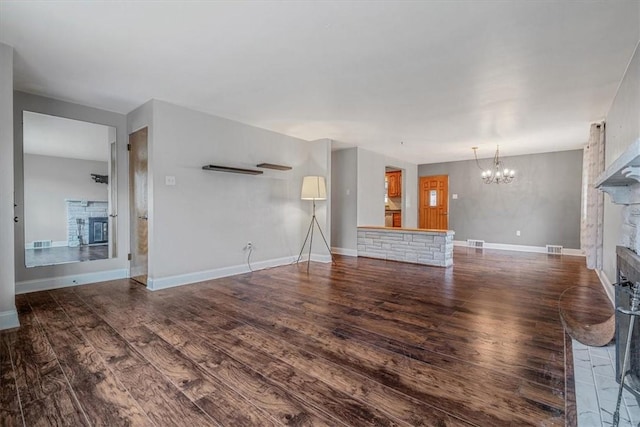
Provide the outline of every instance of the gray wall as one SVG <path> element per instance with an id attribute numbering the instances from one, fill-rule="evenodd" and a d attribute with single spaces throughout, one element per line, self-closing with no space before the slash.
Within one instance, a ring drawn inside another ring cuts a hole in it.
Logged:
<path id="1" fill-rule="evenodd" d="M 357 148 L 351 148 L 334 151 L 332 153 L 332 166 L 331 170 L 332 184 L 332 190 L 331 197 L 332 201 L 331 218 L 332 220 L 331 239 L 333 247 L 338 250 L 357 251 Z"/>
<path id="2" fill-rule="evenodd" d="M 104 162 L 28 154 L 24 154 L 24 182 L 25 198 L 24 202 L 25 212 L 24 222 L 25 232 L 25 243 L 29 243 L 35 240 L 48 240 L 67 242 L 67 212 L 65 199 L 100 201 L 107 201 L 108 195 L 108 185 L 97 183 L 90 178 L 92 173 L 108 175 L 108 163 Z"/>
<path id="3" fill-rule="evenodd" d="M 606 119 L 605 163 L 607 167 L 614 161 L 634 142 L 640 137 L 640 52 L 637 47 L 624 76 Z M 615 246 L 621 244 L 622 206 L 611 203 L 609 196 L 605 196 L 603 233 L 603 272 L 611 284 L 616 282 L 616 259 Z"/>
<path id="4" fill-rule="evenodd" d="M 243 249 L 249 240 L 255 248 L 251 259 L 255 263 L 297 256 L 310 220 L 311 203 L 300 200 L 302 177 L 309 174 L 328 175 L 330 161 L 329 140 L 309 142 L 185 108 L 161 101 L 154 100 L 129 116 L 131 130 L 150 125 L 149 152 L 149 266 L 150 288 L 182 283 L 185 275 L 202 274 L 246 265 L 247 254 Z M 291 171 L 266 170 L 259 176 L 203 171 L 202 165 L 213 164 L 250 168 L 261 162 L 275 163 L 293 166 Z M 318 219 L 326 233 L 330 233 L 327 217 L 327 202 L 318 202 Z M 165 176 L 175 176 L 176 186 L 165 185 Z M 319 251 L 324 244 L 318 238 L 313 247 Z"/>
<path id="5" fill-rule="evenodd" d="M 357 226 L 385 226 L 385 190 L 384 183 L 386 167 L 392 167 L 402 170 L 402 226 L 406 228 L 417 228 L 417 165 L 389 157 L 357 147 Z"/>
<path id="6" fill-rule="evenodd" d="M 23 282 L 44 280 L 51 281 L 55 279 L 58 284 L 71 284 L 66 282 L 71 276 L 95 273 L 120 272 L 128 268 L 127 256 L 129 247 L 128 240 L 128 166 L 126 123 L 126 116 L 121 114 L 22 92 L 15 91 L 13 107 L 14 148 L 15 152 L 14 163 L 15 193 L 17 206 L 16 213 L 21 220 L 15 228 L 15 273 L 18 293 Z M 116 127 L 118 204 L 117 229 L 118 252 L 116 258 L 49 266 L 26 268 L 24 258 L 25 237 L 24 232 L 24 196 L 22 140 L 23 131 L 22 114 L 23 110 Z"/>
<path id="7" fill-rule="evenodd" d="M 419 177 L 444 174 L 449 175 L 449 228 L 455 231 L 455 240 L 479 239 L 491 243 L 537 246 L 549 244 L 561 245 L 567 248 L 580 249 L 581 184 L 582 180 L 582 149 L 561 152 L 505 157 L 505 166 L 516 170 L 517 178 L 510 184 L 484 184 L 474 160 L 420 165 L 418 169 Z M 486 168 L 490 163 L 490 159 L 483 159 L 479 162 Z M 521 230 L 521 236 L 516 236 L 516 230 Z M 459 195 L 457 200 L 452 199 L 453 194 Z"/>
<path id="8" fill-rule="evenodd" d="M 14 245 L 14 204 L 13 125 L 13 50 L 9 45 L 0 44 L 0 329 L 18 326 L 18 319 L 15 307 Z"/>

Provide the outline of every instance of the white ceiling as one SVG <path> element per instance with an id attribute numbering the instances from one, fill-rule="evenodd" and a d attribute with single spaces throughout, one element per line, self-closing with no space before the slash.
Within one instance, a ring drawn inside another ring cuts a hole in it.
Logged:
<path id="1" fill-rule="evenodd" d="M 100 161 L 108 161 L 110 150 L 109 142 L 110 132 L 110 126 L 91 123 L 25 111 L 23 115 L 23 153 L 48 156 Z M 115 130 L 110 134 L 115 136 Z"/>
<path id="2" fill-rule="evenodd" d="M 304 139 L 331 138 L 350 145 L 357 145 L 417 164 L 473 158 L 472 146 L 480 146 L 479 157 L 491 157 L 498 143 L 504 156 L 579 148 L 587 141 L 589 124 L 605 117 L 640 35 L 640 3 L 636 1 L 415 1 L 217 2 L 5 1 L 0 1 L 0 41 L 15 47 L 15 88 L 123 113 L 127 113 L 153 97 Z"/>

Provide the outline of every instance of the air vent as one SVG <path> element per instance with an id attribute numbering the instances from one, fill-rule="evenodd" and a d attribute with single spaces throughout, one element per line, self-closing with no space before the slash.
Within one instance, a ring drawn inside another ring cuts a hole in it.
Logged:
<path id="1" fill-rule="evenodd" d="M 48 248 L 52 247 L 52 240 L 39 240 L 33 242 L 33 248 L 35 249 L 39 249 Z"/>
<path id="2" fill-rule="evenodd" d="M 478 248 L 483 248 L 484 246 L 484 240 L 478 240 L 469 239 L 467 240 L 467 244 L 469 247 Z"/>
<path id="3" fill-rule="evenodd" d="M 560 255 L 562 254 L 563 246 L 557 245 L 546 245 L 547 253 L 548 254 Z"/>

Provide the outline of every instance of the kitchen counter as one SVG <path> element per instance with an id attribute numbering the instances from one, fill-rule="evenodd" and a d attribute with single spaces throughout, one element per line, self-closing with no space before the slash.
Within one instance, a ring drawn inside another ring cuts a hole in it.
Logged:
<path id="1" fill-rule="evenodd" d="M 405 262 L 445 267 L 451 266 L 453 262 L 453 237 L 455 233 L 453 230 L 435 230 L 374 226 L 359 226 L 357 233 L 357 246 L 358 256 Z"/>

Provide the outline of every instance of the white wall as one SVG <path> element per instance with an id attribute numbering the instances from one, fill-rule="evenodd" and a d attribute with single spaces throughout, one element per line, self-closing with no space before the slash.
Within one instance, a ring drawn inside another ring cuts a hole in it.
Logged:
<path id="1" fill-rule="evenodd" d="M 128 264 L 127 256 L 129 247 L 128 182 L 126 116 L 121 114 L 22 92 L 15 91 L 13 107 L 14 151 L 14 167 L 15 193 L 17 206 L 16 215 L 21 219 L 15 228 L 15 266 L 16 292 L 21 293 L 30 290 L 93 282 L 127 276 Z M 117 240 L 118 250 L 117 257 L 109 259 L 48 266 L 26 268 L 24 257 L 25 238 L 24 233 L 24 195 L 22 137 L 23 133 L 22 114 L 23 110 L 116 127 L 118 207 L 117 215 Z"/>
<path id="2" fill-rule="evenodd" d="M 402 226 L 406 228 L 417 228 L 418 208 L 417 204 L 418 186 L 417 165 L 389 157 L 357 147 L 357 226 L 385 226 L 385 204 L 384 200 L 385 192 L 384 182 L 386 166 L 394 167 L 402 170 L 402 190 L 403 194 L 402 219 Z"/>
<path id="3" fill-rule="evenodd" d="M 25 218 L 25 240 L 27 244 L 36 240 L 68 241 L 66 199 L 101 201 L 107 201 L 108 195 L 108 185 L 97 183 L 91 178 L 91 174 L 108 175 L 108 162 L 104 162 L 47 156 L 29 154 L 25 154 L 23 158 L 24 164 Z"/>
<path id="4" fill-rule="evenodd" d="M 332 179 L 332 207 L 331 211 L 332 227 L 332 245 L 338 252 L 354 254 L 357 249 L 357 148 L 351 148 L 334 151 L 332 153 L 331 173 Z"/>
<path id="5" fill-rule="evenodd" d="M 606 120 L 605 163 L 607 167 L 614 161 L 634 142 L 640 137 L 640 50 L 636 46 L 636 50 L 627 69 L 608 114 Z M 605 196 L 603 248 L 603 271 L 607 279 L 613 284 L 616 280 L 616 254 L 615 247 L 621 243 L 622 206 L 611 203 L 609 196 Z"/>
<path id="6" fill-rule="evenodd" d="M 287 262 L 298 255 L 304 236 L 301 231 L 309 224 L 310 205 L 300 200 L 301 178 L 310 173 L 328 176 L 330 140 L 320 140 L 313 143 L 155 100 L 151 103 L 153 132 L 149 142 L 151 181 L 149 221 L 151 234 L 149 274 L 152 289 L 235 272 L 246 266 L 246 252 L 242 250 L 249 240 L 255 249 L 251 259 L 254 264 L 276 260 Z M 201 170 L 203 165 L 212 164 L 256 169 L 257 164 L 264 162 L 293 166 L 291 171 L 264 170 L 264 175 L 254 176 Z M 176 176 L 176 186 L 165 186 L 165 176 Z M 148 112 L 140 112 L 141 121 L 150 121 Z M 325 206 L 321 223 L 325 227 L 328 223 Z"/>
<path id="7" fill-rule="evenodd" d="M 13 50 L 9 45 L 0 44 L 0 329 L 4 329 L 19 326 L 15 305 L 14 247 L 14 174 L 13 156 L 14 151 L 13 144 Z"/>
<path id="8" fill-rule="evenodd" d="M 327 200 L 323 201 L 316 201 L 316 217 L 329 247 L 331 249 L 331 232 L 332 228 L 331 219 L 332 199 L 333 185 L 331 173 L 328 173 L 332 170 L 331 159 L 331 147 L 332 141 L 329 139 L 321 139 L 307 143 L 310 151 L 308 156 L 307 167 L 305 175 L 324 176 L 326 181 L 327 189 Z M 319 261 L 330 261 L 328 250 L 320 235 L 319 231 L 316 226 L 314 230 L 314 236 L 312 251 L 312 259 Z M 312 202 L 308 201 L 302 201 L 303 209 L 311 217 L 313 208 Z M 301 223 L 302 227 L 303 239 L 309 229 L 309 225 L 310 221 Z"/>

